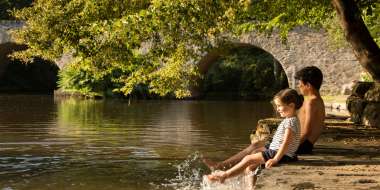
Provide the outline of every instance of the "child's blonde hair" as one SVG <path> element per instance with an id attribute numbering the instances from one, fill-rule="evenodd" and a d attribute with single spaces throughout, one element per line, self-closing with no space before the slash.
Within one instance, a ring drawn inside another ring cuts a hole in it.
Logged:
<path id="1" fill-rule="evenodd" d="M 302 95 L 298 94 L 298 93 L 296 90 L 289 88 L 279 91 L 274 97 L 273 100 L 277 99 L 281 102 L 288 105 L 292 103 L 294 103 L 295 107 L 296 111 L 297 110 L 302 106 L 304 99 Z"/>

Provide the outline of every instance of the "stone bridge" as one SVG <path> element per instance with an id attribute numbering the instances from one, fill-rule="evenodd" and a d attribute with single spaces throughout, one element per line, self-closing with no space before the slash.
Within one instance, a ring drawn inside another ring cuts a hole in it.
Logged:
<path id="1" fill-rule="evenodd" d="M 4 73 L 10 60 L 7 56 L 13 51 L 18 50 L 26 48 L 24 47 L 11 42 L 12 41 L 8 31 L 11 29 L 17 28 L 22 26 L 20 22 L 10 21 L 0 21 L 0 78 Z"/>
<path id="2" fill-rule="evenodd" d="M 303 67 L 313 65 L 319 67 L 322 71 L 324 75 L 324 82 L 321 89 L 323 95 L 330 94 L 335 95 L 340 93 L 343 86 L 346 86 L 354 80 L 359 80 L 361 71 L 363 70 L 354 55 L 350 47 L 334 48 L 334 46 L 330 45 L 327 33 L 322 30 L 315 30 L 305 27 L 299 27 L 289 32 L 289 35 L 286 44 L 282 43 L 278 34 L 266 35 L 253 33 L 248 33 L 240 37 L 240 39 L 234 42 L 236 44 L 244 44 L 244 46 L 253 46 L 264 50 L 272 55 L 275 59 L 279 61 L 285 71 L 290 86 L 294 88 L 295 82 L 293 79 L 295 71 Z M 0 21 L 0 45 L 9 42 L 11 40 L 7 32 L 8 29 L 22 26 L 22 24 L 18 22 Z M 65 60 L 70 60 L 70 56 L 64 57 L 56 63 L 61 68 L 64 64 Z M 212 60 L 216 58 L 214 54 L 210 53 L 203 58 Z M 1 64 L 0 66 L 0 74 L 1 72 Z"/>
<path id="3" fill-rule="evenodd" d="M 253 33 L 248 33 L 240 37 L 240 39 L 234 42 L 235 47 L 238 46 L 244 47 L 251 46 L 260 48 L 269 53 L 281 64 L 287 76 L 289 85 L 291 87 L 296 87 L 294 76 L 296 71 L 305 66 L 316 66 L 320 68 L 324 75 L 324 81 L 321 89 L 322 95 L 336 95 L 341 93 L 342 87 L 346 86 L 355 80 L 359 80 L 362 69 L 355 57 L 350 47 L 344 47 L 338 48 L 329 43 L 329 39 L 327 33 L 322 30 L 315 30 L 305 27 L 300 27 L 290 31 L 286 44 L 282 43 L 278 34 L 266 35 Z M 201 66 L 200 71 L 206 74 L 208 66 L 202 66 L 206 62 L 211 62 L 216 60 L 218 56 L 218 53 L 211 52 L 204 57 L 200 62 Z"/>
<path id="4" fill-rule="evenodd" d="M 328 34 L 322 30 L 315 30 L 305 27 L 300 27 L 290 31 L 286 44 L 282 43 L 279 35 L 275 34 L 268 36 L 251 33 L 246 34 L 241 37 L 239 42 L 249 44 L 263 49 L 272 54 L 275 59 L 278 60 L 284 69 L 288 78 L 289 85 L 294 87 L 294 72 L 305 66 L 316 66 L 320 68 L 324 75 L 324 82 L 321 88 L 322 94 L 330 94 L 335 95 L 341 92 L 341 87 L 352 82 L 354 80 L 359 80 L 361 71 L 363 70 L 354 55 L 350 47 L 335 48 L 329 42 Z"/>

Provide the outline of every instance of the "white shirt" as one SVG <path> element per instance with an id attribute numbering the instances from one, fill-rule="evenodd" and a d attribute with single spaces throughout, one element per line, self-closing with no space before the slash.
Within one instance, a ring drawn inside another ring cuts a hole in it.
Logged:
<path id="1" fill-rule="evenodd" d="M 294 117 L 285 118 L 279 125 L 273 137 L 273 139 L 269 147 L 269 149 L 273 150 L 278 151 L 282 144 L 284 140 L 285 130 L 288 128 L 294 132 L 293 139 L 292 137 L 290 144 L 289 142 L 288 150 L 286 150 L 285 155 L 292 157 L 294 156 L 296 151 L 297 151 L 300 141 L 300 122 L 298 118 L 299 117 L 294 116 Z"/>

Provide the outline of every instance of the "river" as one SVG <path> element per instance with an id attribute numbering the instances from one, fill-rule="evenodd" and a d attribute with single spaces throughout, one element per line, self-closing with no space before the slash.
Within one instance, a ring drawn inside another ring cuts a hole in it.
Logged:
<path id="1" fill-rule="evenodd" d="M 62 189 L 85 190 L 110 189 L 114 190 L 179 189 L 201 189 L 202 175 L 210 173 L 198 158 L 202 155 L 215 159 L 223 159 L 239 150 L 249 143 L 249 134 L 255 126 L 258 119 L 273 116 L 273 108 L 269 102 L 240 101 L 196 101 L 150 100 L 141 101 L 57 99 L 52 96 L 30 95 L 1 95 L 0 100 L 0 190 Z"/>

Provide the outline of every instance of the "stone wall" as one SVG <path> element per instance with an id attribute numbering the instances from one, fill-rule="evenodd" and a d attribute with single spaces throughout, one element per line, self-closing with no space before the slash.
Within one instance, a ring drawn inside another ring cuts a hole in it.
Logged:
<path id="1" fill-rule="evenodd" d="M 11 38 L 9 34 L 9 30 L 22 27 L 23 25 L 23 23 L 18 21 L 12 21 L 4 20 L 0 20 L 0 44 L 12 42 Z"/>
<path id="2" fill-rule="evenodd" d="M 24 49 L 27 47 L 26 46 L 14 44 L 9 33 L 9 30 L 16 28 L 22 27 L 22 23 L 15 21 L 0 20 L 0 77 L 2 77 L 10 61 L 9 57 L 7 56 L 13 52 L 13 51 L 18 50 Z"/>
<path id="3" fill-rule="evenodd" d="M 326 32 L 314 30 L 304 27 L 299 27 L 289 33 L 287 44 L 282 43 L 278 35 L 275 34 L 270 36 L 258 35 L 254 33 L 250 33 L 242 36 L 239 41 L 242 43 L 247 43 L 261 48 L 272 54 L 282 65 L 287 75 L 290 86 L 293 86 L 294 82 L 293 77 L 295 71 L 305 66 L 309 66 L 313 65 L 319 67 L 322 71 L 324 75 L 324 82 L 321 89 L 322 95 L 336 95 L 341 93 L 342 88 L 345 84 L 349 84 L 354 80 L 359 80 L 361 71 L 363 70 L 354 55 L 350 47 L 334 48 L 329 44 L 329 40 Z"/>

